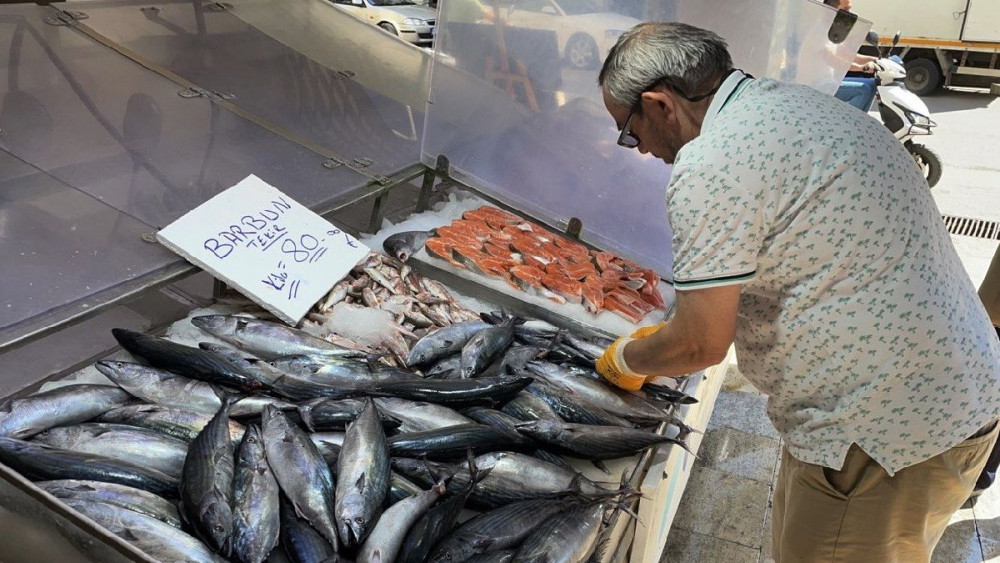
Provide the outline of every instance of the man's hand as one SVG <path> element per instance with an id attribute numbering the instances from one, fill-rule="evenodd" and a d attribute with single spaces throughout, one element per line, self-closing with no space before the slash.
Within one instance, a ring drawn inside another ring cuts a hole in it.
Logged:
<path id="1" fill-rule="evenodd" d="M 648 336 L 662 328 L 666 324 L 661 322 L 660 324 L 640 328 L 629 336 L 620 338 L 611 344 L 597 361 L 596 369 L 603 377 L 616 386 L 629 391 L 635 391 L 641 388 L 648 377 L 635 372 L 628 367 L 624 359 L 624 348 L 631 341 Z"/>

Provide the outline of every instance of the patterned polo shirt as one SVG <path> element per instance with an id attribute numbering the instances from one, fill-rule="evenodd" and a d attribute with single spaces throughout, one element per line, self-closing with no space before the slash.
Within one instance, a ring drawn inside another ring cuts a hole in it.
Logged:
<path id="1" fill-rule="evenodd" d="M 713 100 L 699 136 L 680 150 L 666 196 L 673 236 L 675 286 L 678 291 L 742 283 L 736 343 L 741 372 L 768 397 L 768 415 L 795 458 L 839 470 L 851 444 L 856 443 L 891 474 L 948 450 L 1000 415 L 1000 346 L 974 287 L 958 257 L 928 187 L 908 153 L 881 123 L 843 102 L 804 86 L 765 80 L 746 81 L 736 90 L 741 75 L 730 76 Z"/>

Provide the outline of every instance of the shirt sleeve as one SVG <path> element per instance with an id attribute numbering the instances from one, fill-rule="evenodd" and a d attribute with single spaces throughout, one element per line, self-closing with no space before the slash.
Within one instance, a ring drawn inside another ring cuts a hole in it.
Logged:
<path id="1" fill-rule="evenodd" d="M 675 167 L 670 185 L 667 190 L 667 206 L 672 232 L 674 286 L 678 291 L 743 283 L 755 277 L 764 234 L 764 217 L 761 200 L 749 191 L 742 183 L 703 165 L 687 167 Z"/>

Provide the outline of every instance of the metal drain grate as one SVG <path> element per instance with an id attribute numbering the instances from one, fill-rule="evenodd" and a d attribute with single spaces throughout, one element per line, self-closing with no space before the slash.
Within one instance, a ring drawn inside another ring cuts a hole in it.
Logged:
<path id="1" fill-rule="evenodd" d="M 996 221 L 990 221 L 956 216 L 944 215 L 942 217 L 945 223 L 947 230 L 952 234 L 992 240 L 1000 240 L 1000 222 Z"/>

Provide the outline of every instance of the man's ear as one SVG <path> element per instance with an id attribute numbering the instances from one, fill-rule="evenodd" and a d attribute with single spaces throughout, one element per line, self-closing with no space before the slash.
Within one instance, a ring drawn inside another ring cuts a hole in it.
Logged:
<path id="1" fill-rule="evenodd" d="M 660 122 L 671 123 L 676 120 L 677 101 L 673 95 L 664 89 L 660 89 L 643 92 L 641 96 L 643 114 L 650 118 Z"/>

